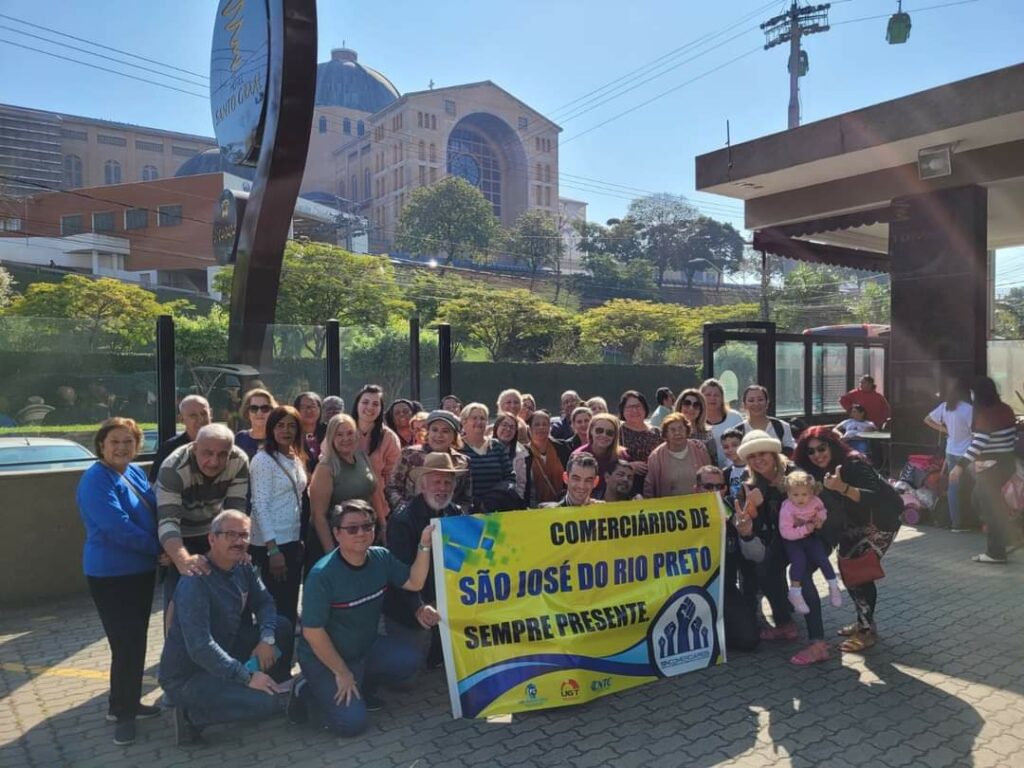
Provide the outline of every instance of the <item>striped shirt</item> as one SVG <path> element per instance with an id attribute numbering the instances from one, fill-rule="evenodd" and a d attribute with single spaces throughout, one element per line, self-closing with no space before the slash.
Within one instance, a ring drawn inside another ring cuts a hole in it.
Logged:
<path id="1" fill-rule="evenodd" d="M 1003 402 L 993 406 L 983 407 L 975 406 L 974 411 L 973 437 L 970 445 L 957 464 L 965 465 L 977 461 L 995 460 L 1013 455 L 1016 437 L 1016 418 L 1011 408 Z"/>
<path id="2" fill-rule="evenodd" d="M 159 541 L 163 544 L 169 539 L 200 537 L 209 533 L 212 519 L 223 510 L 246 511 L 249 482 L 249 461 L 243 450 L 233 444 L 224 468 L 216 478 L 208 478 L 201 472 L 195 458 L 195 443 L 190 443 L 172 451 L 159 470 L 156 487 Z"/>
<path id="3" fill-rule="evenodd" d="M 467 443 L 460 451 L 468 458 L 470 474 L 472 479 L 472 487 L 477 494 L 485 494 L 497 488 L 506 489 L 513 488 L 515 477 L 508 451 L 504 445 L 496 439 L 492 438 L 486 440 L 483 451 L 479 450 Z"/>

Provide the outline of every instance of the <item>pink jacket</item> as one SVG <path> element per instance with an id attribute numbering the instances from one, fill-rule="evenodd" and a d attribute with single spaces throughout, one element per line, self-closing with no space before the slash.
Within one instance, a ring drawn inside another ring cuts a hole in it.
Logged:
<path id="1" fill-rule="evenodd" d="M 805 538 L 815 532 L 815 523 L 825 521 L 827 514 L 826 509 L 820 498 L 815 496 L 807 505 L 802 508 L 798 507 L 788 499 L 783 502 L 780 511 L 779 530 L 783 538 L 789 540 L 797 540 Z"/>

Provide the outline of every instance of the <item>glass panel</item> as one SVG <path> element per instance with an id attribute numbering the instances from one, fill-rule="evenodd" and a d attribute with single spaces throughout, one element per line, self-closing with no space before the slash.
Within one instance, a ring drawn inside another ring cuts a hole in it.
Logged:
<path id="1" fill-rule="evenodd" d="M 835 413 L 841 411 L 838 400 L 846 391 L 846 344 L 814 344 L 812 355 L 812 414 Z"/>
<path id="2" fill-rule="evenodd" d="M 996 383 L 1002 400 L 1011 406 L 1017 414 L 1024 414 L 1024 384 L 1024 340 L 994 340 L 988 342 L 988 374 Z"/>
<path id="3" fill-rule="evenodd" d="M 880 394 L 884 394 L 885 386 L 884 374 L 885 354 L 885 349 L 881 347 L 859 347 L 854 349 L 854 383 L 858 382 L 863 375 L 868 374 L 874 378 L 877 390 Z"/>
<path id="4" fill-rule="evenodd" d="M 270 362 L 258 367 L 232 362 L 227 353 L 227 327 L 215 328 L 205 335 L 193 337 L 185 324 L 178 323 L 176 329 L 176 400 L 192 393 L 202 395 L 210 401 L 214 421 L 227 423 L 235 431 L 249 427 L 240 409 L 242 397 L 251 388 L 266 388 L 280 404 L 292 404 L 298 393 L 313 390 L 323 396 L 326 388 L 325 343 L 325 327 L 318 326 L 273 325 L 268 328 L 266 357 Z"/>
<path id="5" fill-rule="evenodd" d="M 776 377 L 775 398 L 776 414 L 782 418 L 805 414 L 804 395 L 804 342 L 777 342 L 776 347 Z"/>
<path id="6" fill-rule="evenodd" d="M 0 472 L 7 463 L 33 463 L 32 469 L 46 469 L 70 458 L 75 466 L 91 460 L 94 433 L 101 422 L 112 415 L 134 418 L 144 433 L 143 453 L 151 452 L 156 441 L 156 390 L 155 323 L 136 326 L 122 322 L 9 316 L 0 318 Z"/>
<path id="7" fill-rule="evenodd" d="M 758 383 L 757 360 L 757 341 L 729 341 L 713 351 L 713 375 L 722 383 L 726 395 L 726 399 L 733 408 L 739 408 L 739 398 L 744 389 L 751 384 Z"/>
<path id="8" fill-rule="evenodd" d="M 356 392 L 366 384 L 379 384 L 384 390 L 384 400 L 386 405 L 398 398 L 411 398 L 411 370 L 408 325 L 385 328 L 341 328 L 342 394 L 349 410 Z M 420 402 L 427 411 L 439 405 L 437 334 L 433 329 L 420 329 Z"/>

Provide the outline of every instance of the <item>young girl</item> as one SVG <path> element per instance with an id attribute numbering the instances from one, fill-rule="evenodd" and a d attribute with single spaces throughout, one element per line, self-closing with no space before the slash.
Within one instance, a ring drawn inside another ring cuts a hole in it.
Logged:
<path id="1" fill-rule="evenodd" d="M 790 586 L 788 598 L 795 610 L 803 615 L 809 613 L 809 609 L 801 593 L 802 583 L 808 577 L 809 565 L 818 566 L 828 581 L 830 602 L 833 607 L 841 607 L 842 599 L 835 572 L 830 562 L 827 547 L 815 533 L 823 524 L 826 518 L 826 509 L 817 495 L 816 481 L 805 471 L 793 471 L 786 478 L 787 499 L 780 508 L 779 529 L 790 565 Z"/>
<path id="2" fill-rule="evenodd" d="M 863 406 L 858 404 L 853 404 L 850 409 L 850 417 L 836 425 L 833 430 L 845 443 L 858 452 L 867 456 L 870 450 L 868 442 L 858 437 L 860 433 L 875 431 L 878 427 L 872 422 L 867 420 L 866 412 Z"/>

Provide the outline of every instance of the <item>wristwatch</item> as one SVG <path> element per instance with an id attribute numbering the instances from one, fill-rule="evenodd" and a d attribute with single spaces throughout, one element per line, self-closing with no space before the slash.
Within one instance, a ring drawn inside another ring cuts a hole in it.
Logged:
<path id="1" fill-rule="evenodd" d="M 262 642 L 273 647 L 276 643 L 276 637 L 272 634 L 261 638 Z"/>
<path id="2" fill-rule="evenodd" d="M 423 545 L 422 543 L 417 546 L 418 551 L 423 552 L 430 552 L 432 548 L 428 545 Z"/>

